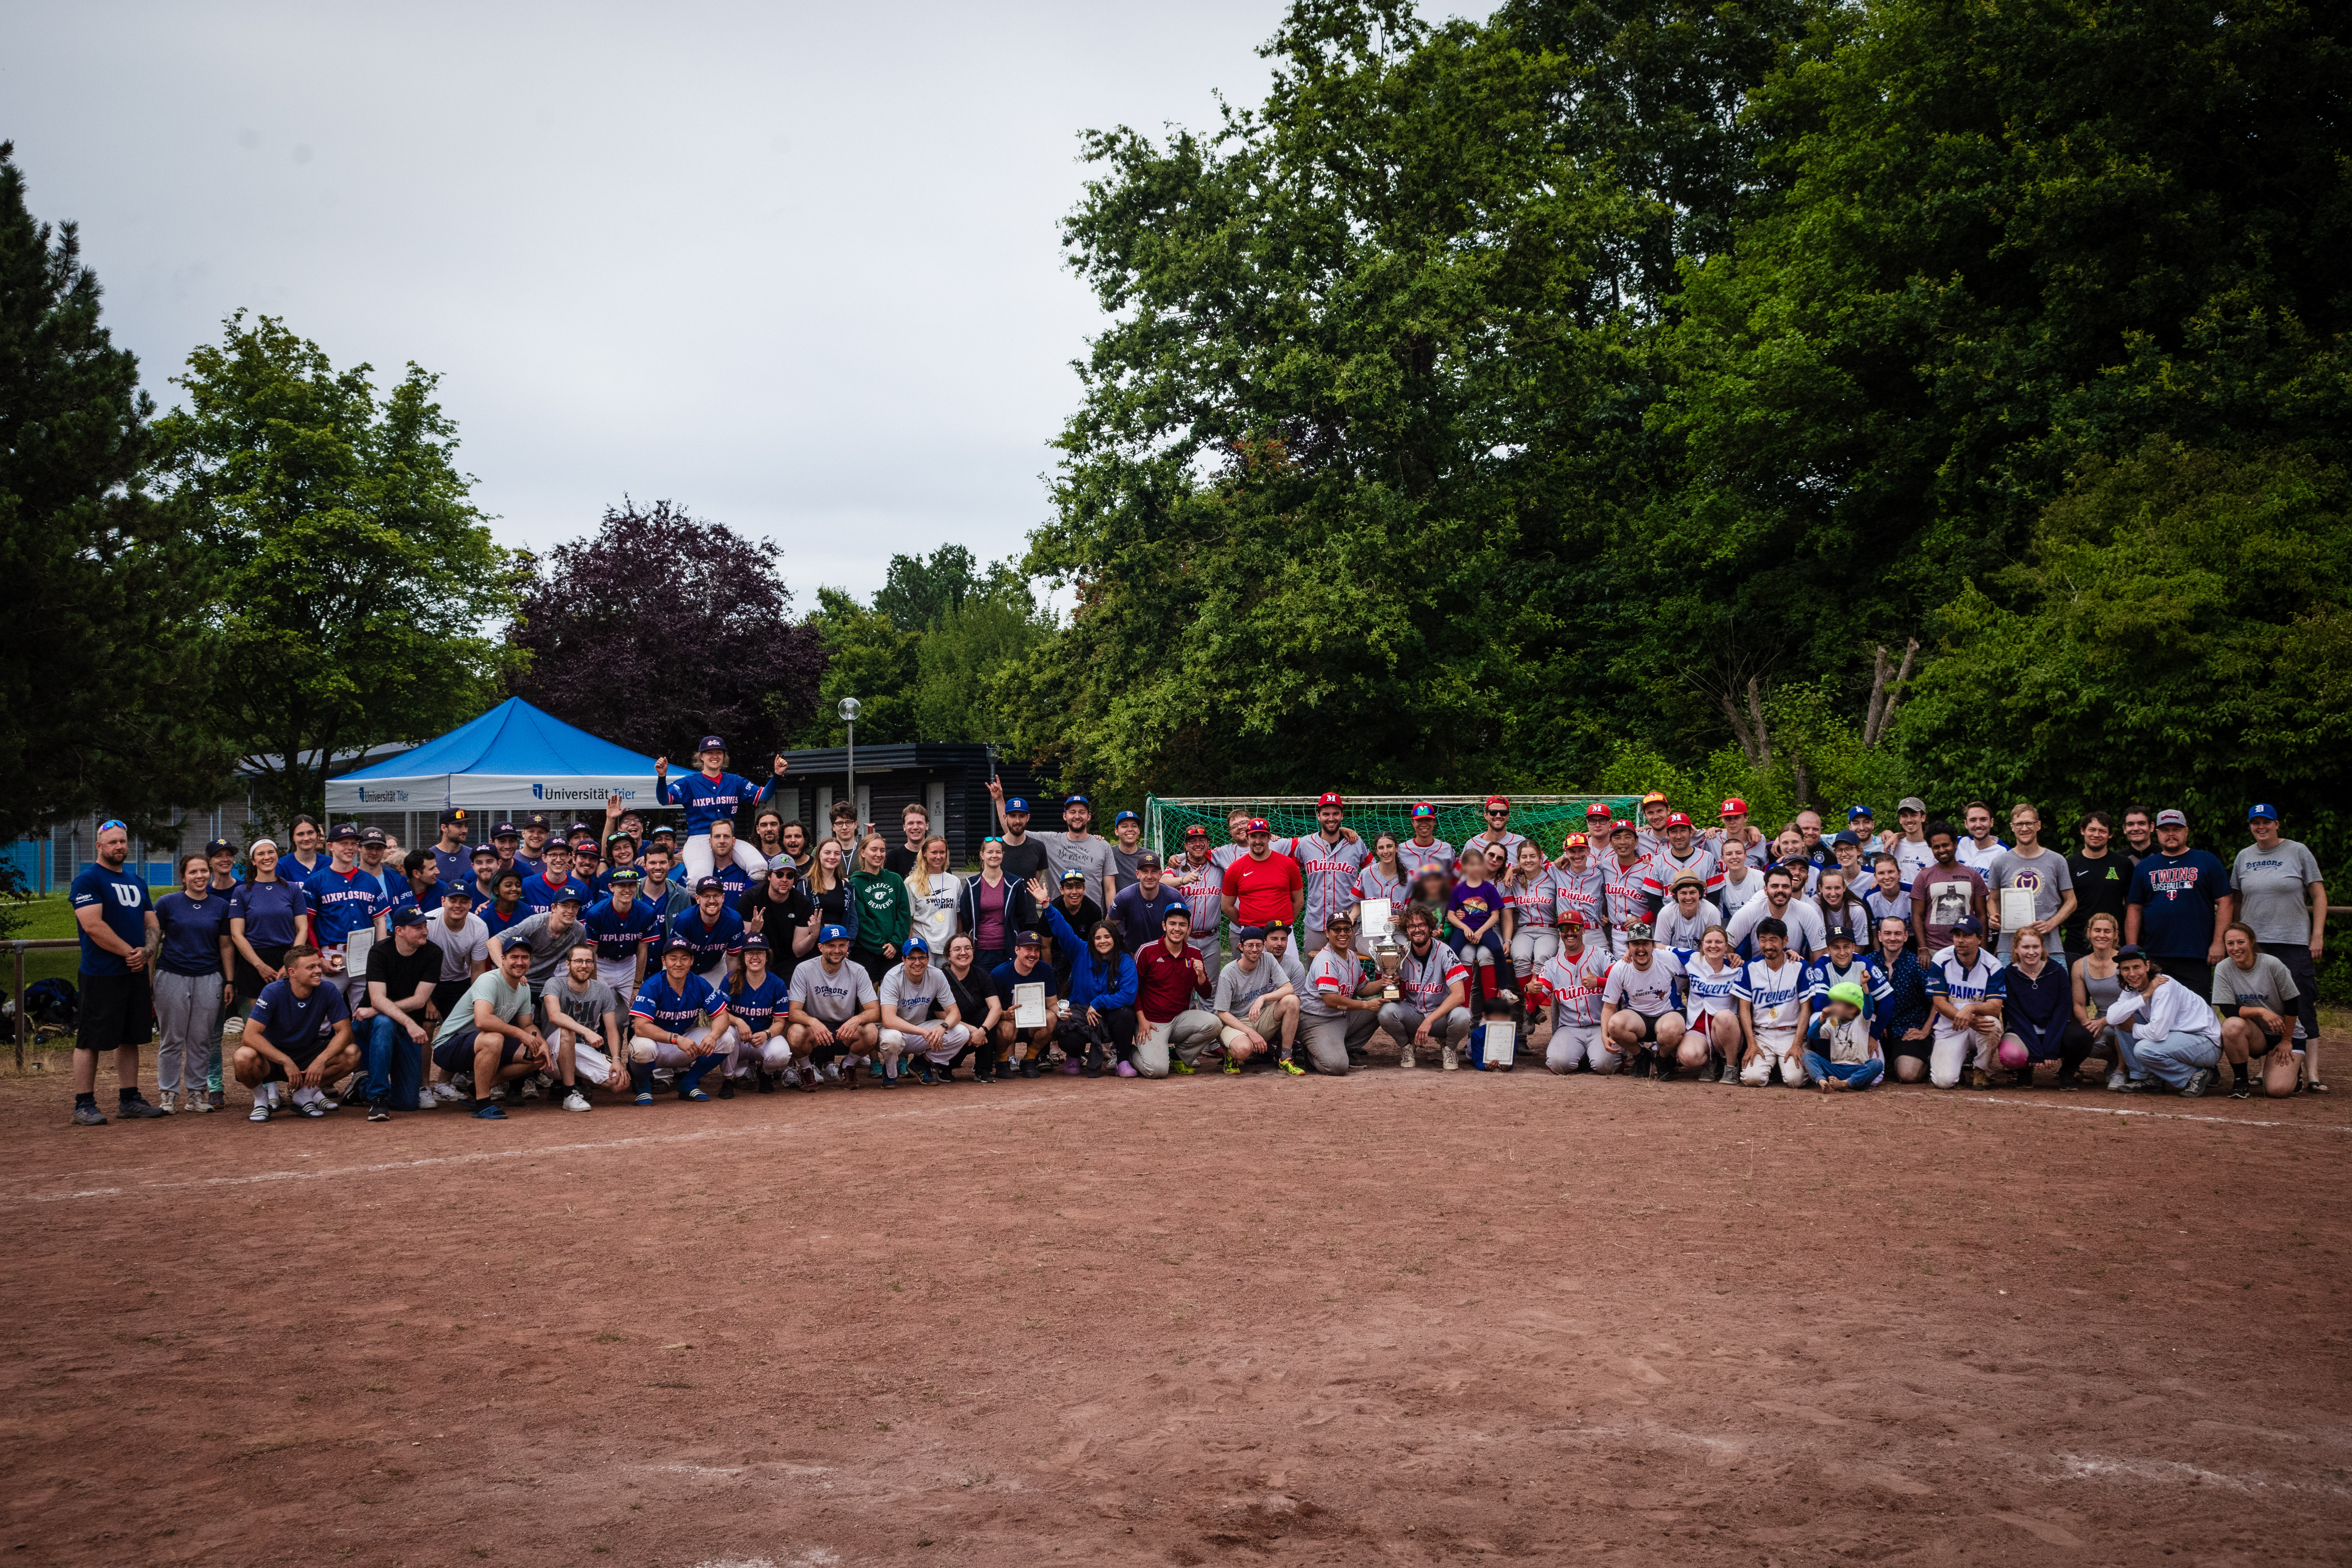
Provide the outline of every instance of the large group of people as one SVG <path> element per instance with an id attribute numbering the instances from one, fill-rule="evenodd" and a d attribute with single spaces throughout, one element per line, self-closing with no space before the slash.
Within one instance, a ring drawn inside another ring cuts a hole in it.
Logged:
<path id="1" fill-rule="evenodd" d="M 1833 835 L 1808 810 L 1769 837 L 1733 798 L 1703 826 L 1657 792 L 1626 817 L 1598 803 L 1557 847 L 1511 831 L 1512 802 L 1497 794 L 1459 848 L 1436 837 L 1437 809 L 1415 805 L 1404 834 L 1353 828 L 1339 793 L 1319 797 L 1315 833 L 1284 837 L 1248 810 L 1233 814 L 1223 844 L 1195 824 L 1165 863 L 1128 811 L 1100 837 L 1087 796 L 1061 802 L 1061 830 L 1033 829 L 1030 803 L 992 784 L 996 828 L 961 871 L 919 804 L 905 807 L 896 844 L 842 802 L 819 833 L 772 805 L 783 757 L 761 784 L 730 773 L 721 738 L 708 736 L 683 779 L 659 764 L 655 799 L 683 820 L 657 826 L 613 799 L 603 824 L 497 821 L 478 839 L 467 811 L 443 811 L 436 846 L 399 854 L 380 831 L 298 818 L 288 843 L 208 844 L 161 900 L 126 865 L 128 831 L 110 821 L 70 892 L 82 938 L 74 1121 L 97 1126 L 100 1058 L 115 1054 L 118 1118 L 222 1110 L 231 1079 L 250 1092 L 249 1121 L 362 1108 L 370 1121 L 444 1105 L 498 1121 L 532 1101 L 587 1112 L 600 1095 L 625 1103 L 1036 1077 L 1349 1073 L 1384 1031 L 1406 1069 L 1512 1071 L 1525 1056 L 1549 1069 L 1851 1094 L 1887 1081 L 1960 1088 L 2031 1087 L 2044 1063 L 2069 1091 L 2095 1058 L 2118 1093 L 2322 1093 L 2316 981 L 2328 904 L 2319 866 L 2260 804 L 2231 863 L 2193 847 L 2181 811 L 2089 813 L 2072 855 L 2048 845 L 2036 806 L 1967 805 L 1955 824 L 1906 797 L 1886 828 L 1863 805 Z M 140 1089 L 139 1049 L 157 1037 L 158 1104 Z"/>

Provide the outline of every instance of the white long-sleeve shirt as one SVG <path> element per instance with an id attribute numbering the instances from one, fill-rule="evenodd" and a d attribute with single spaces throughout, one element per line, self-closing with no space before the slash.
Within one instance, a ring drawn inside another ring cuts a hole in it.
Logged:
<path id="1" fill-rule="evenodd" d="M 2149 1043 L 2177 1033 L 2198 1035 L 2218 1042 L 2221 1032 L 2220 1020 L 2209 1003 L 2168 975 L 2161 975 L 2146 994 L 2125 989 L 2107 1011 L 2106 1021 L 2111 1026 L 2132 1028 L 2137 1038 Z"/>

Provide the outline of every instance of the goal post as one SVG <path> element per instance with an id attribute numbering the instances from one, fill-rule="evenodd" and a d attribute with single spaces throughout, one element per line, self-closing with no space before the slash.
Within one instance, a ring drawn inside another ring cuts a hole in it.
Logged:
<path id="1" fill-rule="evenodd" d="M 1163 797 L 1147 796 L 1143 841 L 1167 859 L 1181 852 L 1185 829 L 1196 823 L 1205 826 L 1213 847 L 1230 842 L 1226 821 L 1232 812 L 1244 809 L 1266 820 L 1276 837 L 1301 837 L 1319 831 L 1315 796 L 1207 796 Z M 1457 847 L 1485 828 L 1483 810 L 1486 795 L 1347 795 L 1347 824 L 1368 839 L 1382 830 L 1393 832 L 1401 841 L 1411 837 L 1411 811 L 1416 803 L 1425 801 L 1436 809 L 1436 837 Z M 1639 795 L 1614 794 L 1511 794 L 1510 830 L 1538 841 L 1549 858 L 1556 858 L 1567 835 L 1582 830 L 1587 808 L 1595 802 L 1608 805 L 1616 817 L 1638 816 Z M 1605 846 L 1594 846 L 1595 859 Z"/>

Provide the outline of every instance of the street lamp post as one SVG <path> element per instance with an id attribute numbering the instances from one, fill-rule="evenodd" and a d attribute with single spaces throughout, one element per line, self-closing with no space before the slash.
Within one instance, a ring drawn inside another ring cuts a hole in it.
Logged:
<path id="1" fill-rule="evenodd" d="M 838 702 L 837 712 L 846 727 L 846 756 L 847 798 L 855 815 L 858 811 L 855 784 L 855 723 L 861 710 L 861 705 L 856 697 L 845 697 Z M 858 832 L 863 833 L 861 817 Z"/>

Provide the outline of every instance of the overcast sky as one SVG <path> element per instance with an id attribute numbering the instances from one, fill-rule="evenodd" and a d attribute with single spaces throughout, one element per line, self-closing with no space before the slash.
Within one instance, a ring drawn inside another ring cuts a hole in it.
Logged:
<path id="1" fill-rule="evenodd" d="M 1281 0 L 990 5 L 211 5 L 108 4 L 0 9 L 0 139 L 14 139 L 37 217 L 78 220 L 116 342 L 134 350 L 160 405 L 187 353 L 238 308 L 281 316 L 341 366 L 365 360 L 386 380 L 410 360 L 434 372 L 500 541 L 541 549 L 591 531 L 608 502 L 667 499 L 779 543 L 802 608 L 821 582 L 870 593 L 892 555 L 961 541 L 984 559 L 1014 553 L 1045 513 L 1050 441 L 1079 395 L 1070 365 L 1100 321 L 1090 296 L 1062 265 L 1057 223 L 1080 193 L 1077 133 L 1087 127 L 1213 124 L 1215 94 L 1255 104 L 1268 75 L 1254 50 L 1277 26 Z M 1485 14 L 1476 0 L 1424 9 Z"/>

